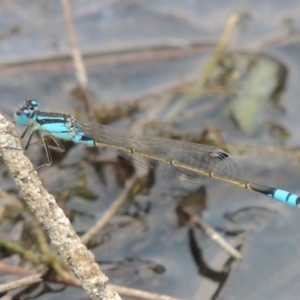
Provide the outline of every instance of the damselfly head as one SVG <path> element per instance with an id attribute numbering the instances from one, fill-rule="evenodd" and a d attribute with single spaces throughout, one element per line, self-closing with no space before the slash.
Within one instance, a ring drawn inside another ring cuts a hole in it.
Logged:
<path id="1" fill-rule="evenodd" d="M 15 112 L 14 117 L 15 122 L 20 125 L 25 125 L 33 121 L 34 117 L 36 114 L 36 109 L 38 104 L 36 100 L 34 100 L 36 102 L 28 102 L 33 100 L 26 100 L 25 104 Z"/>
<path id="2" fill-rule="evenodd" d="M 28 123 L 29 117 L 29 111 L 27 110 L 17 110 L 14 115 L 14 119 L 17 124 L 24 125 Z"/>

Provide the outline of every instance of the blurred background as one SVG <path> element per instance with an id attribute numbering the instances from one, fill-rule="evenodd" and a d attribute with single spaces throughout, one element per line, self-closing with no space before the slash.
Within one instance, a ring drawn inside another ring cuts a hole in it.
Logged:
<path id="1" fill-rule="evenodd" d="M 235 176 L 261 184 L 281 188 L 300 195 L 299 145 L 300 141 L 299 122 L 300 22 L 300 5 L 298 1 L 260 1 L 144 0 L 70 1 L 71 19 L 67 17 L 61 1 L 1 0 L 0 5 L 0 112 L 11 120 L 14 112 L 27 99 L 39 99 L 41 111 L 71 113 L 81 120 L 107 124 L 119 130 L 166 137 L 217 146 L 229 152 L 241 165 Z M 163 175 L 141 171 L 109 149 L 87 149 L 83 146 L 65 143 L 66 153 L 53 153 L 54 162 L 52 166 L 39 171 L 43 183 L 72 221 L 80 236 L 96 223 L 124 189 L 125 181 L 134 174 L 139 177 L 126 197 L 127 201 L 117 215 L 88 243 L 102 269 L 114 284 L 184 299 L 298 299 L 300 266 L 297 258 L 300 247 L 299 230 L 299 210 L 266 197 L 219 182 L 211 181 L 202 186 L 172 180 Z M 45 280 L 43 284 L 10 293 L 11 299 L 30 299 L 87 299 L 83 290 L 68 284 L 44 258 L 37 236 L 38 226 L 23 204 L 2 160 L 0 167 L 1 207 L 0 238 L 2 269 L 1 282 L 12 281 L 27 272 L 43 269 Z M 195 216 L 213 228 L 232 246 L 240 251 L 243 260 L 236 259 L 216 245 L 195 220 Z M 46 162 L 44 150 L 37 145 L 26 152 L 36 167 Z M 71 38 L 76 39 L 86 73 L 72 61 Z M 30 260 L 20 249 L 32 251 Z M 69 31 L 73 23 L 77 37 Z M 17 127 L 20 135 L 23 128 Z"/>

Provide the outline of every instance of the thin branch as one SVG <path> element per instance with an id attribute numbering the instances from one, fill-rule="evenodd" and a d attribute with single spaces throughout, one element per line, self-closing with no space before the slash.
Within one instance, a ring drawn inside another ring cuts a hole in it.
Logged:
<path id="1" fill-rule="evenodd" d="M 80 49 L 78 45 L 78 40 L 75 28 L 72 17 L 70 5 L 69 0 L 61 0 L 61 4 L 63 9 L 63 12 L 67 29 L 71 50 L 73 61 L 74 66 L 76 71 L 76 76 L 79 84 L 81 88 L 86 89 L 88 81 L 87 76 L 85 65 L 84 65 Z"/>
<path id="2" fill-rule="evenodd" d="M 82 243 L 87 244 L 93 236 L 100 232 L 110 221 L 120 210 L 123 207 L 127 200 L 129 195 L 130 195 L 132 189 L 136 183 L 139 179 L 137 177 L 133 177 L 133 178 L 127 181 L 124 189 L 117 199 L 116 199 L 98 222 L 84 234 L 81 238 Z"/>
<path id="3" fill-rule="evenodd" d="M 18 288 L 35 283 L 39 282 L 42 280 L 41 275 L 37 274 L 38 275 L 35 275 L 24 278 L 8 283 L 4 284 L 0 284 L 0 293 L 1 293 L 14 289 Z"/>
<path id="4" fill-rule="evenodd" d="M 240 17 L 239 13 L 233 13 L 229 18 L 227 22 L 226 26 L 210 58 L 207 62 L 200 76 L 197 81 L 196 85 L 192 86 L 183 97 L 182 101 L 181 101 L 175 106 L 169 112 L 165 118 L 165 120 L 170 122 L 176 118 L 189 104 L 194 102 L 198 100 L 198 96 L 202 93 L 206 83 L 220 60 L 224 51 L 228 41 Z"/>
<path id="5" fill-rule="evenodd" d="M 215 229 L 210 226 L 205 222 L 197 215 L 190 210 L 190 209 L 183 207 L 182 206 L 182 210 L 189 216 L 190 220 L 191 223 L 196 225 L 197 226 L 210 238 L 226 252 L 236 259 L 238 260 L 242 260 L 243 258 L 242 254 L 227 242 Z"/>
<path id="6" fill-rule="evenodd" d="M 57 204 L 53 196 L 46 191 L 28 159 L 23 153 L 20 142 L 15 136 L 13 124 L 0 115 L 0 154 L 3 158 L 17 186 L 20 190 L 21 195 L 30 209 L 49 236 L 51 243 L 55 246 L 63 260 L 71 269 L 80 281 L 91 299 L 121 299 L 108 283 L 108 278 L 102 273 L 94 259 L 94 255 L 82 243 L 62 210 Z"/>
<path id="7" fill-rule="evenodd" d="M 125 296 L 132 297 L 139 299 L 156 300 L 184 300 L 181 298 L 177 298 L 170 296 L 152 293 L 136 289 L 129 288 L 120 286 L 112 285 L 115 290 L 119 293 Z"/>
<path id="8" fill-rule="evenodd" d="M 69 0 L 61 0 L 61 3 L 65 20 L 68 35 L 70 43 L 71 50 L 73 63 L 75 70 L 76 77 L 79 84 L 80 90 L 80 96 L 84 102 L 85 108 L 91 118 L 94 118 L 94 112 L 90 97 L 90 94 L 88 90 L 88 79 L 86 69 L 83 60 L 80 48 L 78 45 L 78 40 L 75 27 L 73 21 L 70 4 Z"/>

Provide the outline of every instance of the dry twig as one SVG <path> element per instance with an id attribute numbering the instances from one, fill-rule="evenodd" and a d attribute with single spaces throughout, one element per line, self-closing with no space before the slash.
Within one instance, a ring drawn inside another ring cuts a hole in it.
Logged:
<path id="1" fill-rule="evenodd" d="M 38 274 L 36 275 L 35 275 L 27 277 L 11 282 L 3 284 L 0 285 L 0 293 L 1 293 L 14 289 L 18 288 L 35 283 L 39 282 L 42 280 L 40 275 Z"/>
<path id="2" fill-rule="evenodd" d="M 79 279 L 91 299 L 121 299 L 108 283 L 108 278 L 102 273 L 94 259 L 94 255 L 82 243 L 62 210 L 57 204 L 54 198 L 44 188 L 35 171 L 33 171 L 33 166 L 26 156 L 24 156 L 19 139 L 16 138 L 13 129 L 13 124 L 0 115 L 0 154 L 3 158 L 20 191 L 21 195 L 36 218 L 40 223 L 49 236 L 51 242 L 56 248 L 66 264 L 70 267 L 73 272 Z"/>
<path id="3" fill-rule="evenodd" d="M 89 244 L 88 243 L 91 239 L 91 238 L 101 231 L 110 221 L 120 210 L 124 205 L 126 202 L 131 191 L 133 187 L 136 183 L 138 179 L 137 177 L 132 178 L 126 182 L 126 185 L 124 189 L 117 199 L 113 202 L 109 209 L 108 209 L 97 223 L 91 228 L 81 237 L 81 241 L 85 244 Z"/>

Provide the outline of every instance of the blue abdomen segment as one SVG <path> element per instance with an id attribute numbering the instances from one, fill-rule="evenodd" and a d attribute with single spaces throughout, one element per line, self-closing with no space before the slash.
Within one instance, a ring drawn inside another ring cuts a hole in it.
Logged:
<path id="1" fill-rule="evenodd" d="M 287 191 L 282 190 L 278 189 L 277 188 L 273 194 L 274 195 L 268 195 L 271 197 L 279 201 L 287 203 L 294 206 L 298 206 L 300 204 L 300 200 L 298 196 Z"/>
<path id="2" fill-rule="evenodd" d="M 287 203 L 293 206 L 300 206 L 300 199 L 298 196 L 287 191 L 275 188 L 264 186 L 249 182 L 248 185 L 251 190 L 255 191 L 270 197 L 274 199 L 282 202 Z"/>
<path id="3" fill-rule="evenodd" d="M 83 133 L 80 132 L 76 134 L 72 137 L 72 141 L 76 143 L 81 143 L 87 145 L 85 146 L 94 147 L 96 144 L 95 138 L 94 140 L 93 138 L 88 136 Z"/>

